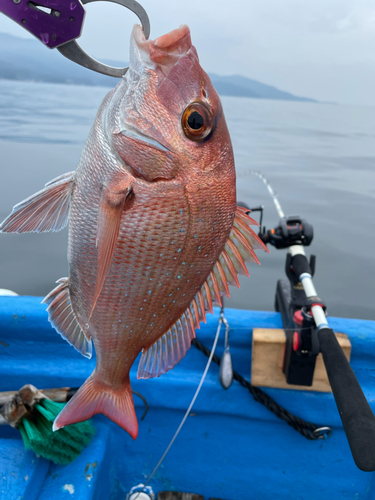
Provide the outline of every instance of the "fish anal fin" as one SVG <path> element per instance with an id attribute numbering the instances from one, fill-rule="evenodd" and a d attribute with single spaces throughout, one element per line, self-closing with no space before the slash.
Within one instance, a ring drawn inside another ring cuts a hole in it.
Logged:
<path id="1" fill-rule="evenodd" d="M 122 213 L 132 191 L 129 181 L 125 181 L 117 184 L 104 186 L 102 190 L 99 206 L 96 243 L 98 251 L 96 282 L 94 296 L 89 317 L 90 319 L 110 268 L 115 247 L 118 237 L 120 226 Z"/>
<path id="2" fill-rule="evenodd" d="M 79 324 L 72 308 L 69 289 L 69 278 L 63 278 L 58 281 L 59 285 L 54 289 L 44 298 L 43 303 L 48 304 L 47 311 L 49 316 L 49 320 L 51 324 L 62 337 L 71 345 L 84 356 L 88 358 L 92 358 L 92 340 L 84 333 Z"/>
<path id="3" fill-rule="evenodd" d="M 69 425 L 87 420 L 96 414 L 101 413 L 105 415 L 129 433 L 132 438 L 136 439 L 138 432 L 138 424 L 133 401 L 130 380 L 124 381 L 121 387 L 117 389 L 102 384 L 98 379 L 98 375 L 94 372 L 62 410 L 55 420 L 53 426 L 53 430 L 55 431 Z"/>
<path id="4" fill-rule="evenodd" d="M 7 233 L 15 233 L 59 231 L 65 227 L 68 221 L 70 205 L 71 194 L 74 182 L 74 172 L 70 172 L 59 177 L 47 183 L 44 189 L 40 191 L 16 205 L 13 209 L 12 213 L 4 220 L 0 226 L 0 232 Z"/>

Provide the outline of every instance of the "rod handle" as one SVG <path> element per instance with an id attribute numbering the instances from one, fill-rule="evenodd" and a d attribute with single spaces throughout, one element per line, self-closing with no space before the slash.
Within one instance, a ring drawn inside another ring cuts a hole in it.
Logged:
<path id="1" fill-rule="evenodd" d="M 332 330 L 328 328 L 323 328 L 318 331 L 319 343 L 330 384 L 354 460 L 360 470 L 368 472 L 375 471 L 375 417 L 352 369 Z"/>

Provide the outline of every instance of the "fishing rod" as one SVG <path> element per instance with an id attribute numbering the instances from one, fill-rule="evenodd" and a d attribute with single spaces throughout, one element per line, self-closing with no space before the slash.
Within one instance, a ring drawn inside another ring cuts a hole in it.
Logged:
<path id="1" fill-rule="evenodd" d="M 260 229 L 259 236 L 265 244 L 270 244 L 279 249 L 288 248 L 285 269 L 288 280 L 279 280 L 277 284 L 275 303 L 276 310 L 281 313 L 283 323 L 287 338 L 286 343 L 283 370 L 288 384 L 311 386 L 317 357 L 321 351 L 328 377 L 336 403 L 355 463 L 363 471 L 375 471 L 375 417 L 352 369 L 327 320 L 325 303 L 319 297 L 313 282 L 315 267 L 315 255 L 308 260 L 303 247 L 310 245 L 313 238 L 313 227 L 299 216 L 286 217 L 275 192 L 266 178 L 260 172 L 252 171 L 266 186 L 272 198 L 280 219 L 278 226 L 267 231 L 264 227 Z M 263 207 L 256 207 L 256 211 L 263 211 Z"/>

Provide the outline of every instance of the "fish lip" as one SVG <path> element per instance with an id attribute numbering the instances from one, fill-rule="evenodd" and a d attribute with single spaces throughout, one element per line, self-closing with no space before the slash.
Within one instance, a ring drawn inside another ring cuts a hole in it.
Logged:
<path id="1" fill-rule="evenodd" d="M 122 127 L 120 133 L 128 138 L 143 142 L 149 146 L 165 152 L 172 152 L 169 148 L 154 138 L 148 135 L 141 131 L 136 127 L 132 125 L 125 121 L 122 121 Z"/>

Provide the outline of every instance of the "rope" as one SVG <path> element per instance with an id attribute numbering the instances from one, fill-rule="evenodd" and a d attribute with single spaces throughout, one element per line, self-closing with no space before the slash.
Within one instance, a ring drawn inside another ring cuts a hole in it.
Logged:
<path id="1" fill-rule="evenodd" d="M 282 420 L 283 420 L 306 438 L 310 440 L 315 440 L 323 437 L 318 433 L 313 433 L 320 427 L 315 424 L 306 421 L 292 414 L 280 405 L 272 398 L 259 388 L 253 386 L 243 377 L 237 372 L 233 370 L 233 378 L 249 391 L 255 400 L 260 403 Z M 196 338 L 191 341 L 194 346 L 208 357 L 212 354 L 210 350 L 198 340 Z M 220 365 L 221 358 L 215 354 L 211 358 L 216 364 Z"/>

